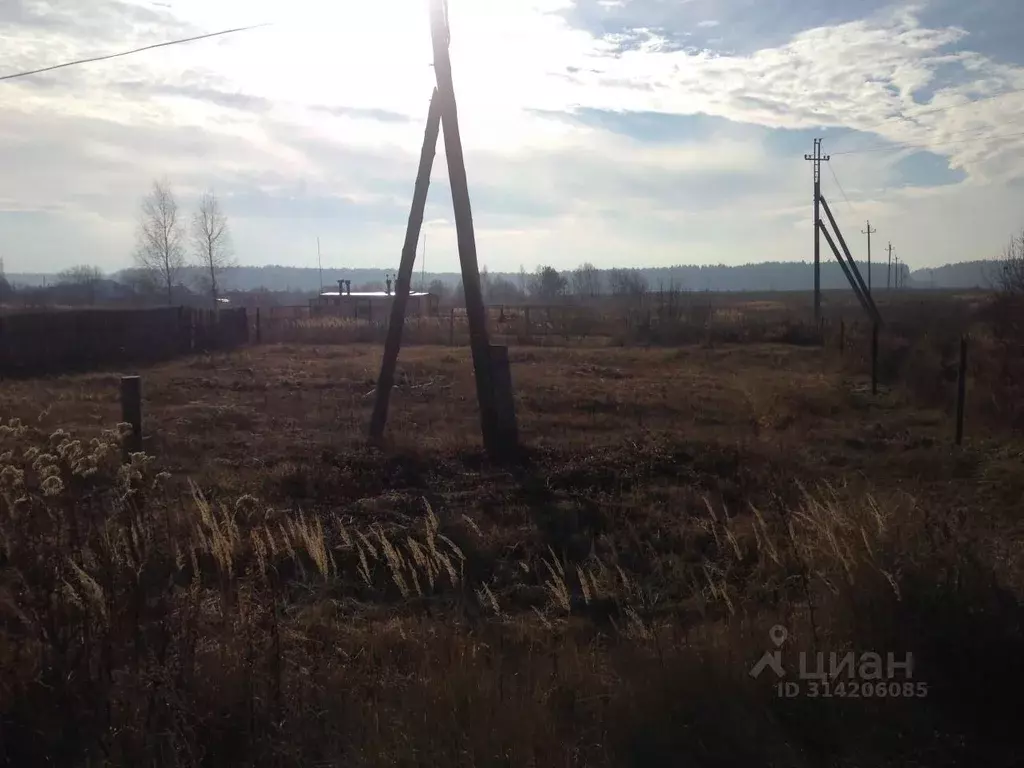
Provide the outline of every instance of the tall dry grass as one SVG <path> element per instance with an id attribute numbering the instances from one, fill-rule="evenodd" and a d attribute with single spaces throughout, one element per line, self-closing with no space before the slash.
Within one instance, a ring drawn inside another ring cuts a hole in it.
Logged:
<path id="1" fill-rule="evenodd" d="M 570 303 L 543 307 L 488 307 L 488 330 L 494 342 L 524 346 L 611 344 L 621 346 L 672 346 L 688 344 L 779 343 L 811 345 L 820 343 L 820 330 L 796 312 L 779 305 L 767 303 L 733 306 L 717 306 L 697 295 L 686 297 L 682 293 L 675 299 L 651 295 L 638 305 L 578 305 Z M 382 343 L 386 335 L 388 322 L 336 317 L 280 318 L 267 321 L 262 334 L 264 340 L 277 343 L 325 344 Z M 414 345 L 468 345 L 469 331 L 464 309 L 443 311 L 439 317 L 407 317 L 403 330 L 403 343 Z"/>
<path id="2" fill-rule="evenodd" d="M 831 761 L 905 764 L 941 746 L 951 760 L 1009 748 L 1013 716 L 995 703 L 1021 681 L 1019 610 L 967 518 L 919 506 L 912 498 L 877 498 L 861 486 L 803 488 L 796 502 L 729 509 L 707 498 L 701 515 L 666 531 L 658 566 L 618 557 L 616 541 L 573 558 L 550 547 L 519 546 L 480 568 L 488 533 L 424 501 L 420 515 L 404 525 L 344 507 L 313 516 L 297 508 L 274 508 L 249 495 L 213 502 L 193 483 L 184 503 L 154 459 L 138 453 L 122 464 L 116 430 L 85 443 L 63 432 L 10 420 L 0 431 L 0 749 L 11 765 L 564 765 L 819 765 Z M 780 622 L 791 631 L 785 652 L 914 651 L 931 693 L 928 700 L 788 701 L 773 696 L 772 680 L 751 680 L 747 672 L 767 647 L 767 629 Z"/>

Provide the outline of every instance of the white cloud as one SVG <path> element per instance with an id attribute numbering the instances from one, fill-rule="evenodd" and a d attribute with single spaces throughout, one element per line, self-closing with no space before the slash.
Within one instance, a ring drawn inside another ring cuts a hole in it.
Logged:
<path id="1" fill-rule="evenodd" d="M 808 170 L 798 151 L 785 156 L 768 141 L 771 129 L 852 128 L 875 134 L 826 141 L 853 202 L 921 261 L 940 262 L 984 253 L 1023 206 L 1010 182 L 1024 175 L 1024 136 L 1013 136 L 1024 94 L 985 101 L 969 108 L 928 111 L 1024 85 L 1024 70 L 970 52 L 970 36 L 958 28 L 922 28 L 912 8 L 848 24 L 804 31 L 782 46 L 736 56 L 673 49 L 654 31 L 638 49 L 616 53 L 613 44 L 566 25 L 564 0 L 451 0 L 452 51 L 462 130 L 483 258 L 494 269 L 548 261 L 566 267 L 583 257 L 609 264 L 806 257 Z M 72 258 L 56 239 L 30 239 L 28 225 L 2 218 L 8 270 L 91 260 L 110 268 L 126 264 L 136 203 L 153 177 L 168 175 L 185 199 L 211 184 L 233 201 L 240 254 L 252 262 L 288 260 L 315 227 L 344 237 L 351 257 L 388 264 L 400 246 L 433 76 L 425 4 L 416 0 L 331 5 L 305 0 L 286 3 L 180 0 L 172 6 L 101 0 L 86 20 L 61 8 L 7 20 L 4 71 L 270 19 L 278 26 L 0 84 L 9 93 L 0 130 L 0 211 L 44 211 L 86 251 Z M 651 145 L 544 115 L 578 108 L 708 115 L 733 121 L 735 129 Z M 930 147 L 967 175 L 965 182 L 930 191 L 884 189 L 897 154 L 837 154 L 884 140 Z M 357 227 L 349 221 L 288 218 L 304 204 L 323 213 L 361 205 L 379 217 Z M 456 268 L 453 230 L 439 223 L 431 228 L 432 265 Z M 960 67 L 970 81 L 938 88 L 927 108 L 915 105 L 912 94 L 934 86 L 941 67 Z M 451 202 L 440 199 L 434 188 L 429 216 L 448 218 Z M 442 146 L 435 161 L 435 184 L 446 178 Z M 961 232 L 970 221 L 981 224 L 982 235 Z"/>

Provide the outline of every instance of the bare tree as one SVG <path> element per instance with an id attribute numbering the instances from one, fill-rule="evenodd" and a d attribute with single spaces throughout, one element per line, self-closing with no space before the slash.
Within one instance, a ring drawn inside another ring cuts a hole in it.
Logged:
<path id="1" fill-rule="evenodd" d="M 995 276 L 996 289 L 1003 295 L 1018 297 L 1024 296 L 1024 231 L 1019 236 L 1011 237 L 1008 245 L 1003 254 L 1002 258 L 998 263 Z"/>
<path id="2" fill-rule="evenodd" d="M 91 305 L 95 304 L 97 286 L 103 278 L 103 273 L 98 267 L 86 265 L 79 265 L 62 271 L 58 275 L 58 285 L 73 287 L 75 293 L 79 295 L 83 301 Z"/>
<path id="3" fill-rule="evenodd" d="M 426 292 L 438 297 L 440 301 L 444 301 L 449 294 L 450 290 L 446 284 L 439 279 L 431 280 Z"/>
<path id="4" fill-rule="evenodd" d="M 530 289 L 530 296 L 543 300 L 553 300 L 564 295 L 568 287 L 568 280 L 553 267 L 542 265 L 537 268 L 531 280 Z"/>
<path id="5" fill-rule="evenodd" d="M 0 257 L 0 308 L 2 308 L 4 301 L 8 301 L 12 296 L 12 288 L 6 277 L 3 257 Z"/>
<path id="6" fill-rule="evenodd" d="M 1019 357 L 1024 341 L 1024 231 L 1018 236 L 1012 237 L 989 278 L 996 292 L 989 310 L 989 322 L 995 338 L 1007 346 L 1009 354 L 1004 364 L 1004 375 L 1008 375 L 1009 357 Z"/>
<path id="7" fill-rule="evenodd" d="M 151 193 L 143 199 L 135 254 L 134 258 L 138 267 L 151 275 L 154 283 L 161 285 L 166 291 L 168 305 L 173 302 L 173 288 L 185 264 L 184 233 L 176 201 L 166 181 L 155 181 Z"/>
<path id="8" fill-rule="evenodd" d="M 486 293 L 484 297 L 486 302 L 490 304 L 512 304 L 520 302 L 526 297 L 511 280 L 499 276 L 493 277 L 488 281 Z"/>
<path id="9" fill-rule="evenodd" d="M 648 284 L 646 279 L 640 271 L 635 269 L 619 269 L 611 269 L 608 274 L 609 289 L 612 294 L 618 296 L 640 296 L 648 291 Z"/>
<path id="10" fill-rule="evenodd" d="M 600 295 L 602 288 L 602 279 L 600 271 L 592 264 L 588 262 L 581 265 L 574 270 L 571 275 L 572 292 L 578 296 L 593 297 Z"/>
<path id="11" fill-rule="evenodd" d="M 231 244 L 227 219 L 221 208 L 218 200 L 212 192 L 207 192 L 203 196 L 192 221 L 192 231 L 193 245 L 197 266 L 200 270 L 200 281 L 204 289 L 210 292 L 214 308 L 218 306 L 218 293 L 223 281 L 223 274 L 225 270 L 235 265 Z"/>

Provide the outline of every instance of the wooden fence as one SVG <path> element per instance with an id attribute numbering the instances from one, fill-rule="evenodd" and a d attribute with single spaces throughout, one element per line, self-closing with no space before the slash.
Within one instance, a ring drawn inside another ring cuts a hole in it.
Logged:
<path id="1" fill-rule="evenodd" d="M 88 369 L 113 364 L 156 362 L 191 353 L 233 348 L 248 342 L 249 328 L 246 309 L 201 310 L 184 307 L 117 310 L 94 309 L 17 314 L 0 317 L 0 376 L 31 375 Z"/>

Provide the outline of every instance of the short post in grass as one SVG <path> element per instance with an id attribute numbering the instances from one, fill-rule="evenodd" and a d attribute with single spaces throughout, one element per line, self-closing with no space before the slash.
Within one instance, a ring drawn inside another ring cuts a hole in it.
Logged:
<path id="1" fill-rule="evenodd" d="M 872 394 L 877 396 L 878 390 L 878 339 L 879 329 L 876 321 L 872 326 L 871 359 Z"/>
<path id="2" fill-rule="evenodd" d="M 120 387 L 122 415 L 122 421 L 131 425 L 131 431 L 125 436 L 122 446 L 123 457 L 126 462 L 131 453 L 140 452 L 142 448 L 142 418 L 141 395 L 141 377 L 137 376 L 122 376 Z"/>
<path id="3" fill-rule="evenodd" d="M 966 388 L 968 344 L 968 338 L 965 334 L 961 339 L 960 348 L 960 357 L 958 375 L 957 404 L 956 411 L 956 428 L 955 441 L 957 446 L 962 445 L 963 437 L 964 416 Z"/>

